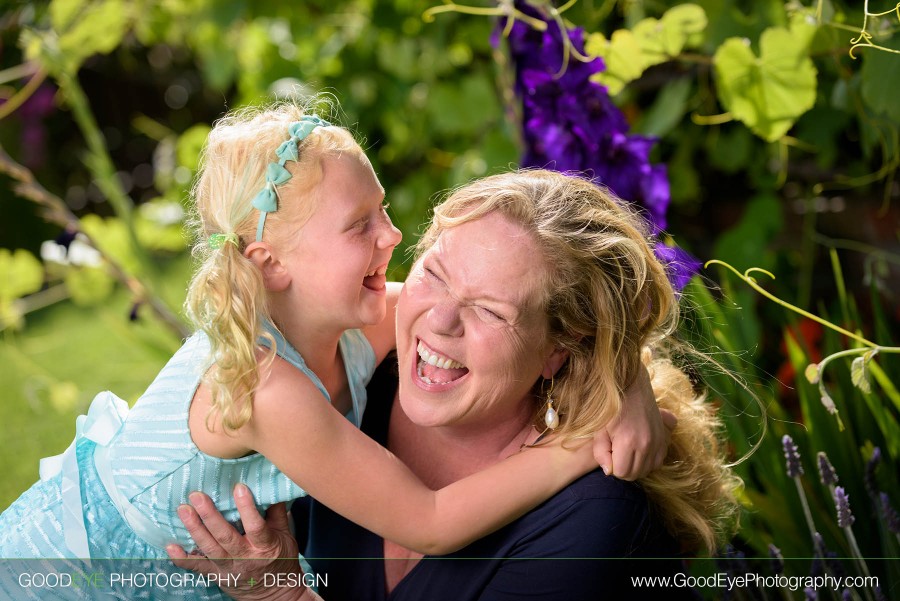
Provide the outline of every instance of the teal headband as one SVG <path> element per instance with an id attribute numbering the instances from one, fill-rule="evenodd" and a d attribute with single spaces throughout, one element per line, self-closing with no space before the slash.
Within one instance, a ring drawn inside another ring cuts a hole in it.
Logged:
<path id="1" fill-rule="evenodd" d="M 286 160 L 298 161 L 299 156 L 298 145 L 304 139 L 318 126 L 326 127 L 332 125 L 314 115 L 304 116 L 298 121 L 291 123 L 288 128 L 290 138 L 281 144 L 276 151 L 279 161 L 269 163 L 266 170 L 265 184 L 263 188 L 252 200 L 252 206 L 261 212 L 256 234 L 256 241 L 261 241 L 267 214 L 278 210 L 276 186 L 284 184 L 291 179 L 291 174 L 285 167 Z"/>

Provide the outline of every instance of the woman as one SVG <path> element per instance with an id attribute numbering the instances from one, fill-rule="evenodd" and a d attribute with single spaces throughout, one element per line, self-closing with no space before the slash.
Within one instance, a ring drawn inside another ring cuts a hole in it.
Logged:
<path id="1" fill-rule="evenodd" d="M 585 180 L 549 171 L 524 171 L 488 177 L 460 188 L 435 210 L 435 219 L 419 243 L 419 255 L 397 305 L 397 345 L 399 390 L 377 436 L 427 484 L 436 488 L 484 468 L 528 445 L 541 444 L 544 420 L 560 422 L 552 434 L 574 444 L 620 415 L 622 385 L 635 379 L 643 360 L 648 363 L 659 405 L 674 412 L 679 420 L 665 465 L 635 486 L 594 471 L 519 520 L 451 556 L 488 558 L 477 561 L 425 561 L 410 551 L 361 532 L 314 506 L 309 557 L 395 557 L 385 562 L 314 561 L 316 573 L 329 575 L 328 587 L 320 589 L 325 599 L 452 599 L 591 598 L 633 588 L 630 577 L 677 570 L 677 564 L 567 561 L 539 562 L 539 558 L 659 557 L 713 550 L 737 508 L 732 492 L 740 482 L 723 464 L 718 452 L 715 420 L 684 375 L 663 358 L 649 356 L 662 351 L 678 317 L 677 302 L 662 265 L 655 259 L 640 220 L 602 189 Z M 249 536 L 239 537 L 216 519 L 205 499 L 196 505 L 211 532 L 204 531 L 196 514 L 186 510 L 182 518 L 207 556 L 272 557 L 289 555 L 283 513 L 271 515 L 267 524 L 249 511 L 244 524 Z M 430 357 L 453 361 L 453 370 L 426 366 Z M 326 523 L 328 538 L 316 538 L 317 529 Z M 369 421 L 378 419 L 377 410 L 370 405 Z M 194 564 L 199 569 L 213 569 L 212 564 Z M 182 555 L 174 554 L 179 565 L 186 566 Z"/>

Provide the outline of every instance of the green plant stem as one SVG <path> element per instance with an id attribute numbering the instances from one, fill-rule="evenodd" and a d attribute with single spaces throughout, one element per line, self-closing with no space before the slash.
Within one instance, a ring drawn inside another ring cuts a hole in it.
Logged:
<path id="1" fill-rule="evenodd" d="M 793 476 L 792 478 L 795 482 L 806 522 L 812 538 L 814 550 L 819 557 L 824 558 L 824 550 L 819 545 L 816 539 L 815 535 L 817 531 L 814 524 L 809 504 L 801 483 L 799 476 Z"/>
<path id="2" fill-rule="evenodd" d="M 871 575 L 859 547 L 852 530 L 851 526 L 845 526 L 843 529 L 852 553 L 855 562 L 860 570 L 867 579 L 871 579 Z M 868 586 L 863 589 L 867 601 L 875 601 Z"/>
<path id="3" fill-rule="evenodd" d="M 37 89 L 46 77 L 47 73 L 39 68 L 23 88 L 11 98 L 7 99 L 0 107 L 0 119 L 7 117 L 24 103 Z"/>
<path id="4" fill-rule="evenodd" d="M 15 193 L 39 205 L 42 209 L 42 217 L 49 222 L 82 234 L 90 245 L 100 252 L 115 278 L 127 288 L 137 298 L 147 303 L 155 314 L 174 332 L 181 338 L 185 338 L 191 334 L 184 324 L 159 296 L 150 289 L 146 282 L 130 274 L 113 259 L 103 252 L 87 233 L 82 231 L 80 220 L 69 209 L 63 200 L 47 191 L 34 177 L 30 170 L 13 160 L 0 145 L 0 173 L 4 173 L 18 182 L 14 187 Z"/>
<path id="5" fill-rule="evenodd" d="M 867 346 L 873 348 L 878 346 L 877 344 L 868 340 L 863 337 L 848 331 L 826 320 L 781 299 L 762 288 L 753 277 L 749 275 L 752 272 L 760 272 L 765 274 L 774 279 L 776 278 L 772 273 L 760 268 L 751 268 L 747 270 L 742 274 L 735 268 L 726 262 L 717 259 L 713 259 L 705 262 L 704 269 L 712 264 L 717 264 L 727 268 L 735 274 L 757 292 L 776 303 L 790 310 L 842 334 Z"/>

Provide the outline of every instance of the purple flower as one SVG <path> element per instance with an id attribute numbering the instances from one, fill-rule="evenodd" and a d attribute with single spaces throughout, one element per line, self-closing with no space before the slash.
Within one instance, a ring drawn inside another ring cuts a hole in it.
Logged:
<path id="1" fill-rule="evenodd" d="M 800 462 L 800 458 L 797 447 L 792 439 L 789 435 L 784 435 L 782 439 L 783 448 L 786 461 L 787 474 L 791 477 L 794 478 L 798 477 L 804 473 L 802 466 Z"/>
<path id="2" fill-rule="evenodd" d="M 889 497 L 886 492 L 881 492 L 879 496 L 882 513 L 889 531 L 895 534 L 900 534 L 900 516 L 890 503 Z"/>
<path id="3" fill-rule="evenodd" d="M 875 447 L 871 456 L 866 464 L 863 476 L 864 486 L 868 495 L 877 502 L 878 496 L 878 489 L 875 474 L 877 468 L 882 458 L 882 454 L 879 447 Z"/>
<path id="4" fill-rule="evenodd" d="M 770 559 L 771 558 L 773 561 L 773 571 L 776 575 L 778 574 L 782 574 L 784 570 L 784 559 L 780 549 L 773 544 L 768 545 Z"/>
<path id="5" fill-rule="evenodd" d="M 851 512 L 849 504 L 849 495 L 844 491 L 843 487 L 837 486 L 834 491 L 834 498 L 836 506 L 838 525 L 842 528 L 850 527 L 854 523 L 855 519 Z"/>
<path id="6" fill-rule="evenodd" d="M 655 254 L 666 267 L 668 276 L 673 285 L 676 290 L 682 290 L 703 264 L 689 253 L 678 247 L 669 246 L 659 241 L 654 248 Z"/>
<path id="7" fill-rule="evenodd" d="M 542 32 L 521 21 L 516 21 L 509 31 L 508 44 L 516 76 L 515 91 L 522 103 L 522 123 L 525 148 L 521 161 L 522 167 L 537 167 L 581 174 L 605 186 L 623 200 L 641 205 L 645 209 L 653 234 L 660 234 L 667 226 L 666 214 L 670 201 L 670 188 L 665 165 L 655 165 L 650 162 L 650 154 L 658 139 L 629 133 L 629 126 L 623 113 L 610 99 L 605 87 L 590 80 L 591 76 L 606 69 L 602 59 L 598 58 L 585 62 L 572 57 L 564 65 L 565 43 L 578 52 L 583 52 L 584 42 L 582 28 L 564 29 L 529 3 L 516 2 L 517 9 L 548 24 Z M 680 264 L 669 268 L 673 286 L 680 291 L 701 264 L 685 252 L 671 253 L 658 246 L 658 258 L 666 264 L 670 258 L 681 260 Z M 498 30 L 507 24 L 504 18 L 498 25 Z"/>
<path id="8" fill-rule="evenodd" d="M 818 597 L 816 590 L 810 587 L 806 587 L 804 590 L 804 599 L 807 601 L 817 601 Z"/>
<path id="9" fill-rule="evenodd" d="M 838 484 L 838 477 L 826 454 L 820 451 L 817 455 L 817 460 L 821 483 L 827 486 Z"/>

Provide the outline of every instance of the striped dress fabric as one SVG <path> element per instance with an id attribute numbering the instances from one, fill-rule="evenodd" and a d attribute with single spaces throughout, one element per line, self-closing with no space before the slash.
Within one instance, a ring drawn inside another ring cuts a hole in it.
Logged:
<path id="1" fill-rule="evenodd" d="M 259 453 L 228 460 L 204 454 L 192 441 L 188 427 L 188 412 L 191 400 L 209 363 L 210 343 L 204 334 L 198 332 L 188 339 L 135 404 L 105 448 L 107 468 L 119 493 L 145 518 L 154 523 L 157 538 L 140 536 L 129 526 L 104 486 L 94 458 L 99 445 L 86 437 L 76 438 L 72 448 L 77 460 L 82 514 L 91 558 L 102 560 L 91 569 L 135 571 L 137 561 L 148 562 L 147 569 L 177 572 L 160 544 L 155 545 L 145 539 L 174 541 L 189 551 L 195 545 L 175 512 L 192 491 L 201 490 L 210 496 L 227 520 L 237 524 L 239 517 L 232 495 L 233 486 L 240 481 L 249 486 L 260 509 L 305 495 L 304 491 Z M 76 557 L 66 543 L 62 474 L 37 482 L 0 515 L 0 558 L 36 558 L 18 562 L 0 561 L 0 598 L 21 599 L 69 599 L 100 598 L 83 587 L 49 588 L 21 587 L 20 577 L 23 567 L 71 570 L 86 563 Z M 347 417 L 358 427 L 366 404 L 365 388 L 375 368 L 374 351 L 359 330 L 349 330 L 342 336 L 340 344 L 354 405 Z M 121 588 L 121 599 L 225 599 L 218 588 L 174 587 L 167 589 L 156 586 L 137 590 Z M 328 399 L 328 393 L 297 351 L 273 328 L 268 328 L 276 340 L 276 353 L 306 374 Z M 101 598 L 117 598 L 116 590 L 106 589 Z"/>

